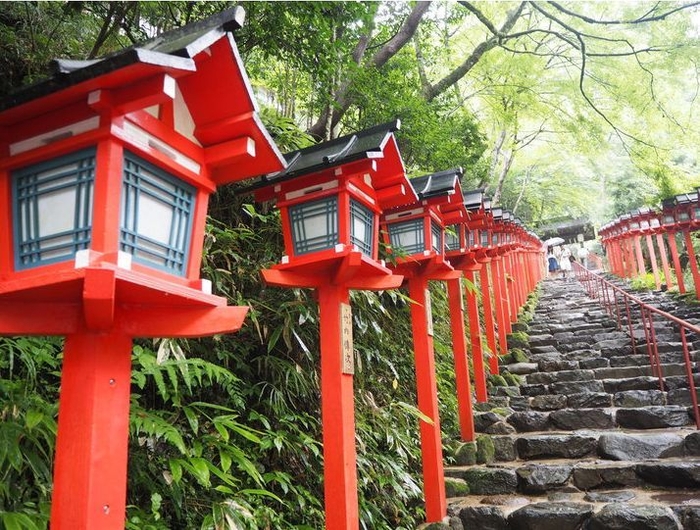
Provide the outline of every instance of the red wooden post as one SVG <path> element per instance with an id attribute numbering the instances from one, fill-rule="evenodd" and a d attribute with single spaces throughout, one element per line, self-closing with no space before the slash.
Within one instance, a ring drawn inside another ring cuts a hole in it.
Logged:
<path id="1" fill-rule="evenodd" d="M 509 302 L 508 307 L 511 323 L 518 321 L 518 310 L 521 304 L 521 289 L 525 287 L 524 276 L 527 272 L 517 267 L 518 251 L 507 253 L 505 263 L 506 273 L 510 281 L 505 281 L 508 288 L 508 298 Z M 508 332 L 511 333 L 514 327 L 511 325 Z"/>
<path id="2" fill-rule="evenodd" d="M 128 446 L 131 361 L 132 339 L 121 332 L 101 333 L 83 332 L 66 336 L 59 405 L 59 421 L 54 472 L 53 502 L 51 508 L 51 528 L 58 530 L 91 529 L 120 530 L 124 528 L 126 489 L 127 450 Z"/>
<path id="3" fill-rule="evenodd" d="M 469 372 L 464 319 L 464 299 L 461 279 L 452 279 L 447 281 L 448 294 L 452 340 L 454 359 L 460 430 L 462 441 L 474 441 L 475 437 L 473 414 L 471 396 L 471 386 Z"/>
<path id="4" fill-rule="evenodd" d="M 673 286 L 672 279 L 670 274 L 668 258 L 667 253 L 664 242 L 662 233 L 658 232 L 655 235 L 661 259 L 664 276 L 667 288 L 671 288 Z"/>
<path id="5" fill-rule="evenodd" d="M 493 308 L 491 293 L 491 289 L 487 265 L 491 262 L 491 258 L 484 257 L 477 260 L 484 265 L 479 272 L 480 286 L 484 319 L 484 324 L 487 342 L 491 355 L 489 358 L 490 373 L 497 375 L 499 372 L 498 355 Z"/>
<path id="6" fill-rule="evenodd" d="M 656 255 L 651 234 L 646 234 L 645 236 L 647 247 L 649 253 L 651 265 L 657 291 L 661 288 L 661 284 L 658 270 L 658 266 L 656 260 Z"/>
<path id="7" fill-rule="evenodd" d="M 465 268 L 463 272 L 465 279 L 472 285 L 466 289 L 467 310 L 469 325 L 469 329 L 476 396 L 477 402 L 482 403 L 488 401 L 486 374 L 483 356 L 482 338 L 477 296 L 475 291 L 476 287 L 476 283 L 475 272 L 479 272 L 482 267 L 481 264 L 476 263 L 471 267 Z"/>
<path id="8" fill-rule="evenodd" d="M 326 529 L 354 529 L 359 527 L 355 435 L 355 420 L 352 364 L 353 360 L 352 343 L 349 352 L 351 358 L 347 359 L 343 346 L 344 337 L 342 324 L 343 312 L 349 313 L 349 290 L 343 286 L 329 284 L 317 288 L 320 317 L 321 383 L 321 412 L 323 427 L 324 467 L 324 493 L 326 512 Z"/>
<path id="9" fill-rule="evenodd" d="M 10 147 L 0 161 L 0 335 L 66 335 L 59 407 L 50 528 L 67 530 L 124 529 L 129 413 L 131 343 L 133 337 L 193 337 L 232 332 L 241 327 L 248 307 L 226 307 L 226 299 L 210 294 L 210 283 L 199 278 L 208 197 L 219 185 L 284 168 L 284 161 L 261 123 L 230 31 L 242 22 L 243 9 L 234 8 L 172 34 L 162 35 L 142 48 L 130 48 L 90 62 L 75 61 L 48 82 L 36 85 L 0 104 L 0 126 Z M 184 120 L 162 120 L 152 114 L 161 107 L 174 108 Z M 50 212 L 23 227 L 29 216 L 11 214 L 21 208 Z M 36 180 L 29 197 L 11 191 L 29 176 Z M 227 97 L 211 105 L 212 89 L 223 85 Z M 28 257 L 21 254 L 28 241 L 38 252 Z M 61 213 L 72 211 L 74 215 L 60 221 Z"/>
<path id="10" fill-rule="evenodd" d="M 626 237 L 624 241 L 625 248 L 626 264 L 624 278 L 630 278 L 636 274 L 637 268 L 637 262 L 634 251 L 634 242 L 630 237 Z"/>
<path id="11" fill-rule="evenodd" d="M 515 304 L 512 293 L 509 290 L 509 283 L 513 283 L 508 281 L 508 264 L 510 256 L 510 253 L 508 253 L 498 261 L 498 277 L 500 281 L 503 301 L 503 310 L 506 335 L 512 333 L 511 311 L 510 307 Z M 507 351 L 507 344 L 506 346 L 504 351 Z"/>
<path id="12" fill-rule="evenodd" d="M 636 252 L 637 266 L 637 272 L 639 276 L 646 274 L 645 264 L 644 263 L 644 259 L 641 246 L 641 236 L 635 235 L 633 237 L 634 247 Z"/>
<path id="13" fill-rule="evenodd" d="M 670 231 L 668 233 L 668 242 L 679 290 L 679 294 L 686 294 L 686 289 L 685 282 L 683 276 L 684 272 L 681 266 L 677 247 L 676 236 L 676 232 Z"/>
<path id="14" fill-rule="evenodd" d="M 501 269 L 500 264 L 503 259 L 500 256 L 492 258 L 490 265 L 490 269 L 493 288 L 493 295 L 495 302 L 495 315 L 497 324 L 499 351 L 500 356 L 507 353 L 507 328 L 506 321 L 508 321 L 507 310 L 507 300 L 504 300 L 503 279 L 500 273 Z M 495 356 L 496 362 L 498 361 L 497 355 Z"/>
<path id="15" fill-rule="evenodd" d="M 408 279 L 409 295 L 413 301 L 410 309 L 413 329 L 418 405 L 419 411 L 430 419 L 432 423 L 420 419 L 420 428 L 424 490 L 426 505 L 426 521 L 431 522 L 439 522 L 446 516 L 446 500 L 441 437 L 438 407 L 431 315 L 427 309 L 430 303 L 427 278 L 416 276 Z"/>
<path id="16" fill-rule="evenodd" d="M 693 278 L 696 294 L 696 298 L 700 300 L 700 272 L 698 269 L 698 265 L 692 242 L 692 239 L 690 231 L 686 229 L 683 232 L 685 242 L 686 250 L 688 254 L 689 264 Z"/>

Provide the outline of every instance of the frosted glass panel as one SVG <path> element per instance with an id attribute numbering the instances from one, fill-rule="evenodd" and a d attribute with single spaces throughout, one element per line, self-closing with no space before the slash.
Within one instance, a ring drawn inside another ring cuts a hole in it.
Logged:
<path id="1" fill-rule="evenodd" d="M 351 242 L 364 254 L 370 257 L 374 257 L 373 246 L 375 228 L 375 215 L 371 210 L 352 198 L 350 202 L 351 224 Z"/>
<path id="2" fill-rule="evenodd" d="M 121 204 L 120 237 L 120 249 L 133 255 L 136 262 L 180 275 L 185 275 L 191 235 L 192 219 L 196 194 L 195 188 L 131 153 L 125 152 Z"/>
<path id="3" fill-rule="evenodd" d="M 400 249 L 407 254 L 412 254 L 421 253 L 425 250 L 423 222 L 422 218 L 414 220 L 390 224 L 388 226 L 391 246 L 396 249 Z"/>
<path id="4" fill-rule="evenodd" d="M 338 222 L 338 205 L 337 196 L 318 200 L 291 206 L 288 211 L 292 232 L 294 254 L 299 255 L 333 248 L 339 243 Z"/>
<path id="5" fill-rule="evenodd" d="M 173 211 L 172 207 L 145 194 L 139 199 L 137 212 L 138 226 L 137 231 L 142 235 L 146 237 L 157 241 L 163 244 L 169 244 L 172 226 L 173 215 Z"/>
<path id="6" fill-rule="evenodd" d="M 59 157 L 12 172 L 12 205 L 15 236 L 14 250 L 16 268 L 21 269 L 72 259 L 76 252 L 88 248 L 91 237 L 92 209 L 95 163 L 95 149 L 91 148 Z"/>
<path id="7" fill-rule="evenodd" d="M 74 222 L 76 206 L 76 189 L 74 188 L 67 188 L 38 196 L 38 231 L 41 238 L 71 230 L 74 226 Z"/>

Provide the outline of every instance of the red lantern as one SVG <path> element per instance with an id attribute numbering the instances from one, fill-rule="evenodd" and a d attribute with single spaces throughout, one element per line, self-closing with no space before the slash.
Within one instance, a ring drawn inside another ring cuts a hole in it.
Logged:
<path id="1" fill-rule="evenodd" d="M 62 377 L 51 525 L 53 529 L 124 529 L 131 343 L 133 337 L 187 337 L 234 331 L 241 326 L 247 307 L 226 307 L 226 299 L 212 295 L 209 282 L 199 278 L 208 197 L 220 184 L 283 168 L 283 160 L 258 119 L 249 84 L 230 31 L 242 22 L 243 10 L 236 7 L 206 21 L 168 33 L 140 47 L 131 48 L 96 61 L 59 61 L 57 74 L 44 83 L 30 87 L 0 103 L 0 121 L 4 142 L 0 146 L 0 263 L 0 334 L 51 334 L 67 336 Z"/>
<path id="2" fill-rule="evenodd" d="M 276 286 L 316 288 L 320 312 L 322 417 L 323 425 L 325 507 L 327 528 L 355 530 L 359 520 L 357 490 L 353 383 L 354 357 L 349 289 L 385 290 L 401 286 L 404 277 L 393 274 L 378 258 L 378 221 L 381 210 L 413 201 L 415 195 L 405 176 L 403 163 L 393 134 L 400 126 L 398 120 L 286 155 L 288 165 L 286 170 L 263 177 L 240 192 L 255 192 L 257 201 L 276 200 L 281 213 L 285 247 L 285 253 L 280 264 L 262 272 L 265 283 Z"/>

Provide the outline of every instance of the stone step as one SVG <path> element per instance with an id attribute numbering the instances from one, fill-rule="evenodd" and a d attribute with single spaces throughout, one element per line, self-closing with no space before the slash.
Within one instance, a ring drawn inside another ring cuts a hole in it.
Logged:
<path id="1" fill-rule="evenodd" d="M 700 456 L 700 432 L 690 427 L 679 429 L 667 429 L 644 431 L 624 430 L 626 431 L 592 430 L 576 432 L 524 433 L 490 436 L 494 446 L 494 461 L 501 462 L 544 460 L 556 458 L 561 459 L 571 458 L 576 459 L 601 457 L 610 460 L 642 460 L 652 458 L 665 458 L 677 456 Z M 457 461 L 463 463 L 471 462 L 458 457 Z"/>
<path id="2" fill-rule="evenodd" d="M 577 530 L 583 528 L 591 530 L 697 530 L 700 519 L 700 502 L 693 491 L 681 491 L 615 489 L 603 492 L 555 492 L 545 500 L 537 497 L 517 496 L 510 498 L 502 496 L 476 496 L 470 499 L 451 499 L 448 511 L 451 523 L 449 528 L 456 530 Z"/>
<path id="3" fill-rule="evenodd" d="M 700 457 L 673 457 L 647 462 L 638 461 L 584 460 L 579 462 L 563 461 L 502 463 L 487 465 L 450 467 L 445 470 L 446 478 L 463 481 L 470 495 L 512 495 L 516 494 L 543 495 L 553 491 L 574 489 L 579 491 L 602 490 L 614 488 L 641 488 L 646 487 L 670 489 L 700 488 Z"/>
<path id="4" fill-rule="evenodd" d="M 631 390 L 658 390 L 662 385 L 664 390 L 675 390 L 689 387 L 687 375 L 668 375 L 663 378 L 663 385 L 660 384 L 658 377 L 648 376 L 641 376 L 616 379 L 595 379 L 593 371 L 587 370 L 580 370 L 565 374 L 564 378 L 569 380 L 550 381 L 553 377 L 548 375 L 556 372 L 540 372 L 526 375 L 526 383 L 514 388 L 518 388 L 518 394 L 525 396 L 535 396 L 549 394 L 562 394 L 566 395 L 582 393 L 596 393 L 605 392 L 611 394 Z M 695 373 L 694 378 L 695 387 L 700 388 L 700 374 Z M 672 372 L 684 372 L 679 368 L 673 368 Z M 530 383 L 533 379 L 544 382 Z"/>
<path id="5" fill-rule="evenodd" d="M 550 360 L 539 361 L 536 365 L 540 370 L 533 369 L 532 363 L 515 364 L 516 373 L 524 374 L 526 384 L 548 384 L 559 382 L 600 380 L 609 380 L 613 379 L 622 380 L 643 377 L 652 377 L 652 371 L 647 357 L 647 366 L 628 366 L 602 367 L 583 369 L 579 367 L 573 368 L 567 368 L 582 361 L 562 360 L 558 361 Z M 661 364 L 662 373 L 665 377 L 672 376 L 682 376 L 686 374 L 686 368 L 684 364 L 678 363 Z M 557 365 L 564 369 L 558 370 L 547 370 L 542 368 L 552 368 L 552 365 Z M 504 371 L 511 371 L 510 365 L 502 367 Z M 608 383 L 609 386 L 615 383 Z"/>
<path id="6" fill-rule="evenodd" d="M 506 416 L 493 411 L 476 413 L 474 417 L 475 428 L 477 432 L 488 434 L 505 434 L 513 432 L 528 432 L 591 429 L 654 429 L 685 426 L 693 423 L 692 413 L 689 407 L 673 405 L 643 405 L 632 408 L 606 407 L 586 408 L 557 408 L 539 407 L 545 410 L 516 410 Z M 536 396 L 533 400 L 539 398 L 544 402 L 543 396 Z M 553 401 L 562 398 L 552 397 Z M 507 413 L 508 409 L 503 410 Z"/>

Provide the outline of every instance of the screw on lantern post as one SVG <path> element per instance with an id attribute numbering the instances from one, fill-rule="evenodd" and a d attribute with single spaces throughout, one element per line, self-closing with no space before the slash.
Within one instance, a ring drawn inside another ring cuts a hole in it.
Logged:
<path id="1" fill-rule="evenodd" d="M 328 530 L 354 530 L 359 528 L 353 383 L 354 357 L 349 290 L 384 290 L 400 287 L 404 277 L 392 273 L 378 258 L 378 221 L 381 210 L 414 201 L 415 197 L 408 181 L 393 133 L 399 129 L 400 123 L 395 121 L 284 155 L 288 163 L 286 170 L 264 176 L 245 188 L 238 190 L 240 194 L 254 192 L 257 201 L 275 200 L 281 214 L 285 251 L 281 263 L 261 272 L 265 283 L 273 286 L 311 288 L 317 291 L 320 316 L 321 419 L 323 428 L 325 525 Z"/>
<path id="2" fill-rule="evenodd" d="M 412 179 L 411 184 L 417 194 L 417 202 L 384 211 L 382 219 L 384 237 L 389 246 L 393 261 L 390 267 L 405 278 L 412 303 L 410 307 L 413 336 L 417 387 L 418 409 L 431 421 L 419 420 L 420 428 L 424 491 L 426 507 L 426 518 L 428 522 L 438 522 L 444 519 L 447 510 L 442 452 L 442 441 L 438 408 L 437 387 L 433 337 L 433 326 L 430 293 L 428 284 L 430 280 L 459 280 L 461 276 L 445 259 L 445 219 L 449 217 L 451 222 L 466 218 L 459 180 L 462 175 L 461 167 Z"/>
<path id="3" fill-rule="evenodd" d="M 29 87 L 0 102 L 0 126 L 4 133 L 0 149 L 0 330 L 1 335 L 66 335 L 60 392 L 51 519 L 52 530 L 118 530 L 124 529 L 132 342 L 134 337 L 194 337 L 234 331 L 241 327 L 247 307 L 226 307 L 226 299 L 210 294 L 211 283 L 199 278 L 208 197 L 220 184 L 283 168 L 284 161 L 258 120 L 246 76 L 229 31 L 241 25 L 244 10 L 235 7 L 205 21 L 163 35 L 139 47 L 127 49 L 94 62 L 58 61 L 56 75 L 44 83 Z M 226 97 L 211 106 L 212 90 L 225 86 Z"/>

